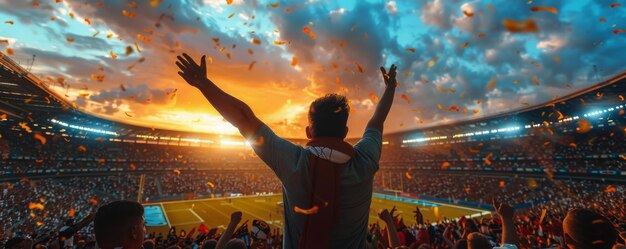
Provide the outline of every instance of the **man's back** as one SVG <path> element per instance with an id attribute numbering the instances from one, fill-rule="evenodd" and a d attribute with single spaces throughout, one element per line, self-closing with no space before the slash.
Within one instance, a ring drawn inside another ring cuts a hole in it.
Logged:
<path id="1" fill-rule="evenodd" d="M 377 170 L 382 146 L 382 133 L 376 129 L 368 129 L 364 134 L 362 139 L 354 146 L 356 156 L 341 164 L 342 157 L 330 156 L 329 160 L 340 164 L 341 170 L 339 204 L 339 218 L 336 222 L 331 233 L 330 248 L 364 248 L 365 246 L 374 175 Z M 275 135 L 268 127 L 264 126 L 259 131 L 253 141 L 265 141 L 252 147 L 259 156 L 276 174 L 283 184 L 284 209 L 285 213 L 285 229 L 284 246 L 288 249 L 297 247 L 305 218 L 305 214 L 295 212 L 294 207 L 309 209 L 311 205 L 308 200 L 309 160 L 315 151 L 311 147 L 305 148 L 293 144 Z"/>

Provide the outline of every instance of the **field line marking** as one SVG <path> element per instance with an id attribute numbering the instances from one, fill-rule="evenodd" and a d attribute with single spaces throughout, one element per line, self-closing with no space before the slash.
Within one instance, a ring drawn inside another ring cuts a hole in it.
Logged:
<path id="1" fill-rule="evenodd" d="M 197 217 L 200 221 L 201 222 L 203 223 L 204 221 L 194 210 L 190 209 L 188 209 L 193 215 Z"/>
<path id="2" fill-rule="evenodd" d="M 163 203 L 160 203 L 161 208 L 166 220 L 168 227 L 172 228 L 170 227 L 172 226 L 170 222 L 166 211 L 164 207 Z"/>

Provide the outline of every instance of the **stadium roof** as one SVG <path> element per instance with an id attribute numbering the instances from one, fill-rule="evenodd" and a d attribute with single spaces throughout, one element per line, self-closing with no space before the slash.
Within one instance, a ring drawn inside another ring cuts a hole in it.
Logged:
<path id="1" fill-rule="evenodd" d="M 22 120 L 31 119 L 37 120 L 41 119 L 56 118 L 61 121 L 80 125 L 112 129 L 121 136 L 134 136 L 138 135 L 151 136 L 169 136 L 174 137 L 181 136 L 214 137 L 219 135 L 159 129 L 122 123 L 105 119 L 88 113 L 84 113 L 75 108 L 62 97 L 57 95 L 49 89 L 35 76 L 0 52 L 0 112 Z M 602 107 L 612 106 L 624 102 L 620 98 L 626 91 L 626 71 L 611 78 L 587 88 L 541 104 L 486 117 L 465 121 L 394 133 L 385 135 L 389 138 L 409 136 L 418 133 L 428 136 L 461 133 L 485 127 L 496 127 L 506 125 L 517 124 L 541 123 L 545 121 L 557 121 L 562 118 L 576 115 Z"/>

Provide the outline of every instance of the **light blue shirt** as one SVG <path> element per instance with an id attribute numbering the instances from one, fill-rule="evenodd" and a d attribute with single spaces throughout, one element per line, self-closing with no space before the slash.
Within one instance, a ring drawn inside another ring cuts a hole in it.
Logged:
<path id="1" fill-rule="evenodd" d="M 370 205 L 372 196 L 374 175 L 378 169 L 382 146 L 382 133 L 377 129 L 370 128 L 365 131 L 361 140 L 354 145 L 355 156 L 342 166 L 339 204 L 340 208 L 339 220 L 331 232 L 330 248 L 355 249 L 365 248 Z M 288 249 L 297 249 L 305 218 L 305 214 L 297 213 L 293 210 L 295 206 L 302 208 L 310 208 L 311 204 L 308 201 L 307 184 L 309 172 L 309 152 L 306 148 L 299 146 L 279 137 L 267 126 L 262 126 L 251 141 L 264 141 L 252 146 L 257 155 L 273 170 L 282 183 L 283 187 L 284 213 L 285 226 L 283 248 Z"/>

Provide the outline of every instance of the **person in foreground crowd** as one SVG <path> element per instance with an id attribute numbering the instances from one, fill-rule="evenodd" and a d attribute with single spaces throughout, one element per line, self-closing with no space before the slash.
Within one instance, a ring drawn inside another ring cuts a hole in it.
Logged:
<path id="1" fill-rule="evenodd" d="M 305 149 L 277 136 L 270 128 L 257 118 L 248 105 L 221 90 L 215 83 L 208 79 L 205 57 L 203 55 L 198 65 L 188 54 L 179 55 L 176 64 L 180 69 L 179 75 L 192 86 L 197 87 L 214 107 L 226 120 L 239 129 L 240 133 L 251 142 L 255 152 L 276 174 L 283 186 L 285 230 L 283 247 L 287 249 L 297 248 L 306 249 L 329 248 L 365 248 L 366 242 L 369 210 L 372 196 L 374 175 L 378 169 L 381 154 L 383 125 L 392 104 L 397 83 L 395 65 L 391 66 L 388 73 L 384 68 L 380 68 L 384 79 L 385 90 L 372 118 L 368 123 L 362 138 L 354 147 L 344 141 L 348 131 L 347 122 L 350 109 L 347 98 L 337 94 L 330 94 L 317 99 L 311 103 L 308 114 L 309 124 L 306 128 L 306 134 L 309 140 Z"/>
<path id="2" fill-rule="evenodd" d="M 96 241 L 99 247 L 103 249 L 137 249 L 142 248 L 146 232 L 144 216 L 144 209 L 142 205 L 136 202 L 128 201 L 115 201 L 99 208 L 95 216 L 94 223 L 94 230 Z"/>

